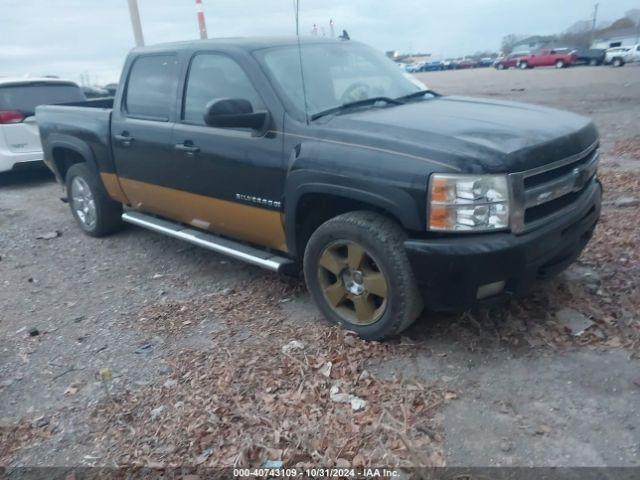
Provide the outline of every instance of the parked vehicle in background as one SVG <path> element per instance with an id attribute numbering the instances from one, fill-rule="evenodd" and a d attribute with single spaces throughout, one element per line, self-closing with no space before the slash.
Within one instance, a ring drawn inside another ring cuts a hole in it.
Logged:
<path id="1" fill-rule="evenodd" d="M 431 61 L 429 62 L 425 62 L 422 66 L 421 70 L 419 71 L 441 71 L 446 69 L 445 63 L 441 61 Z"/>
<path id="2" fill-rule="evenodd" d="M 455 60 L 450 58 L 443 60 L 442 64 L 443 63 L 445 70 L 450 70 L 455 69 Z"/>
<path id="3" fill-rule="evenodd" d="M 513 68 L 517 67 L 520 59 L 528 55 L 531 52 L 516 52 L 518 53 L 513 53 L 498 59 L 494 62 L 494 67 L 499 70 Z"/>
<path id="4" fill-rule="evenodd" d="M 475 68 L 479 65 L 478 64 L 477 60 L 473 59 L 468 59 L 464 58 L 456 62 L 456 69 L 470 69 Z"/>
<path id="5" fill-rule="evenodd" d="M 478 62 L 478 67 L 491 67 L 496 59 L 489 57 L 482 57 Z"/>
<path id="6" fill-rule="evenodd" d="M 600 213 L 601 187 L 597 175 L 599 136 L 591 119 L 550 108 L 502 101 L 443 96 L 415 85 L 382 53 L 355 41 L 292 38 L 222 39 L 166 44 L 132 50 L 124 66 L 120 86 L 111 107 L 46 106 L 36 109 L 47 164 L 66 188 L 71 213 L 84 233 L 97 237 L 117 231 L 125 221 L 282 273 L 297 274 L 302 268 L 311 297 L 327 319 L 368 339 L 380 339 L 399 334 L 413 322 L 425 306 L 431 310 L 464 310 L 480 302 L 496 302 L 526 291 L 537 280 L 557 275 L 575 260 L 591 238 Z M 292 75 L 302 56 L 304 75 Z M 71 264 L 74 252 L 67 252 Z"/>
<path id="7" fill-rule="evenodd" d="M 557 68 L 563 68 L 571 66 L 576 61 L 576 55 L 568 49 L 564 48 L 562 49 L 545 49 L 535 53 L 531 53 L 523 57 L 518 60 L 518 67 L 522 69 L 534 68 L 535 67 L 554 66 Z"/>
<path id="8" fill-rule="evenodd" d="M 0 78 L 0 172 L 28 166 L 43 160 L 43 154 L 34 114 L 37 106 L 48 104 L 57 104 L 84 101 L 85 97 L 79 86 L 72 82 L 49 77 L 38 78 Z"/>
<path id="9" fill-rule="evenodd" d="M 623 66 L 627 63 L 637 62 L 640 61 L 640 44 L 629 47 L 616 47 L 608 49 L 605 54 L 605 63 L 613 65 L 615 67 L 619 67 Z"/>
<path id="10" fill-rule="evenodd" d="M 582 48 L 574 50 L 575 57 L 574 65 L 585 65 L 596 66 L 600 65 L 604 63 L 606 51 L 603 49 L 589 49 Z"/>
<path id="11" fill-rule="evenodd" d="M 406 71 L 409 73 L 415 73 L 423 71 L 424 62 L 421 62 L 417 63 L 410 64 L 406 67 Z"/>
<path id="12" fill-rule="evenodd" d="M 110 83 L 106 85 L 102 88 L 106 89 L 110 97 L 111 96 L 115 96 L 118 84 L 116 83 Z"/>

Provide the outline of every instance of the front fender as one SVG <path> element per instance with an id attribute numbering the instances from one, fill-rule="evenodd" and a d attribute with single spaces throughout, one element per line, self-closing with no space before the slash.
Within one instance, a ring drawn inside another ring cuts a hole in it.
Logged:
<path id="1" fill-rule="evenodd" d="M 386 212 L 395 218 L 405 229 L 418 230 L 423 228 L 423 222 L 419 215 L 420 209 L 416 207 L 416 199 L 407 192 L 399 188 L 379 183 L 374 183 L 345 176 L 309 169 L 291 171 L 287 178 L 285 193 L 285 216 L 286 220 L 285 229 L 287 243 L 292 254 L 296 249 L 296 220 L 300 201 L 305 194 L 324 194 L 356 201 Z"/>

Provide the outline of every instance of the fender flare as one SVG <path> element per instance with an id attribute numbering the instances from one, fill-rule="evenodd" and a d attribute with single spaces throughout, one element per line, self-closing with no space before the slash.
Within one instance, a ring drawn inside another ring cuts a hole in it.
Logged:
<path id="1" fill-rule="evenodd" d="M 94 153 L 87 143 L 72 136 L 63 134 L 53 133 L 49 135 L 48 144 L 48 150 L 46 157 L 50 158 L 56 175 L 62 183 L 65 179 L 61 177 L 60 172 L 56 163 L 53 153 L 57 148 L 62 148 L 73 151 L 85 159 L 85 161 L 98 175 L 99 171 Z"/>
<path id="2" fill-rule="evenodd" d="M 371 191 L 371 182 L 365 183 L 337 175 L 314 171 L 304 170 L 298 170 L 291 173 L 287 178 L 284 204 L 286 241 L 290 252 L 297 256 L 297 243 L 296 220 L 301 198 L 308 194 L 324 194 L 356 201 L 366 204 L 389 213 L 406 229 L 422 229 L 423 227 L 415 201 L 406 191 L 388 186 L 378 185 L 381 189 L 377 192 Z"/>

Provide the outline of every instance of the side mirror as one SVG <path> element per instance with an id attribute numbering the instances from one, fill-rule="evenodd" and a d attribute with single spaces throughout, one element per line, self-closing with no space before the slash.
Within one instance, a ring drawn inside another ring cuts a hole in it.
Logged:
<path id="1" fill-rule="evenodd" d="M 258 131 L 265 131 L 268 125 L 269 114 L 265 111 L 258 112 L 254 112 L 251 103 L 245 99 L 236 99 L 225 98 L 221 99 L 214 99 L 206 105 L 204 116 L 204 120 L 206 125 L 219 128 L 249 128 Z"/>

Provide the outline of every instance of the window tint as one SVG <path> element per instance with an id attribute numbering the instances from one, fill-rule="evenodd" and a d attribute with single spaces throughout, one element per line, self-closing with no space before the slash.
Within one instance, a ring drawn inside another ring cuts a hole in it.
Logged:
<path id="1" fill-rule="evenodd" d="M 131 70 L 127 87 L 126 102 L 126 110 L 129 115 L 165 120 L 169 120 L 170 106 L 174 99 L 173 88 L 177 78 L 177 61 L 174 55 L 154 55 L 136 59 Z"/>
<path id="2" fill-rule="evenodd" d="M 32 115 L 35 111 L 36 106 L 50 104 L 57 104 L 79 102 L 86 100 L 86 99 L 80 88 L 74 84 L 35 82 L 15 85 L 9 85 L 0 87 L 0 110 L 17 110 L 28 115 Z"/>
<path id="3" fill-rule="evenodd" d="M 247 75 L 235 61 L 228 57 L 217 54 L 199 54 L 194 57 L 191 63 L 184 100 L 183 115 L 184 120 L 191 123 L 204 125 L 205 106 L 214 99 L 225 98 L 240 98 L 250 101 L 255 111 L 264 110 L 264 106 L 258 94 Z"/>

